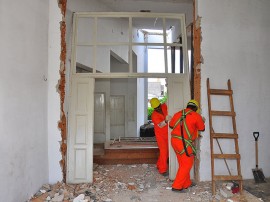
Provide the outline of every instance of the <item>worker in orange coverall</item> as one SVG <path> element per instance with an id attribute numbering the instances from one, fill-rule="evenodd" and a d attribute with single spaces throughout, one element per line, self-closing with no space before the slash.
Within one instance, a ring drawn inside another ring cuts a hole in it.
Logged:
<path id="1" fill-rule="evenodd" d="M 150 101 L 151 107 L 155 109 L 154 110 L 152 114 L 152 121 L 154 124 L 154 130 L 156 139 L 160 154 L 159 155 L 158 160 L 156 164 L 159 173 L 165 176 L 168 175 L 168 166 L 167 162 L 169 154 L 168 145 L 168 121 L 170 120 L 171 116 L 169 116 L 167 110 L 167 106 L 165 103 L 161 104 L 159 100 L 156 98 L 152 98 Z"/>
<path id="2" fill-rule="evenodd" d="M 172 128 L 171 137 L 171 143 L 174 150 L 176 154 L 179 166 L 177 174 L 175 179 L 172 185 L 172 191 L 177 191 L 182 192 L 183 190 L 193 186 L 192 182 L 190 178 L 190 171 L 193 165 L 194 161 L 194 157 L 196 154 L 196 149 L 194 145 L 194 141 L 198 138 L 198 131 L 205 131 L 204 117 L 203 119 L 200 114 L 195 111 L 199 111 L 199 103 L 195 100 L 190 100 L 187 105 L 186 109 L 184 109 L 174 114 L 170 122 L 169 127 Z"/>

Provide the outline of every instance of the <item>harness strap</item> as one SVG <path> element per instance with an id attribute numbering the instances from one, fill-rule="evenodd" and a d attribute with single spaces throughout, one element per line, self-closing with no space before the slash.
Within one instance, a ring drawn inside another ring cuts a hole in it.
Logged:
<path id="1" fill-rule="evenodd" d="M 175 151 L 181 155 L 185 152 L 188 157 L 190 157 L 190 155 L 196 155 L 196 148 L 193 146 L 192 141 L 192 136 L 189 131 L 188 127 L 187 127 L 185 119 L 186 119 L 186 115 L 188 115 L 193 110 L 189 110 L 186 114 L 184 109 L 182 112 L 182 115 L 175 124 L 173 128 L 174 129 L 180 122 L 180 126 L 181 134 L 182 137 L 175 135 L 172 134 L 172 137 L 177 138 L 182 140 L 184 149 L 181 152 L 177 151 Z M 189 145 L 192 148 L 193 152 L 192 154 L 189 154 L 188 155 L 187 148 Z M 184 137 L 183 128 L 185 128 L 185 130 L 188 136 L 188 139 L 185 139 Z M 186 145 L 187 143 L 187 147 Z"/>
<path id="2" fill-rule="evenodd" d="M 184 139 L 185 143 L 188 144 L 186 145 L 191 147 L 193 151 L 196 151 L 196 149 L 192 143 L 192 141 L 190 140 Z M 183 140 L 183 138 L 180 136 L 172 134 L 172 137 L 182 140 Z M 181 152 L 177 151 L 176 152 L 180 154 L 180 155 L 184 153 L 185 152 L 184 148 Z"/>

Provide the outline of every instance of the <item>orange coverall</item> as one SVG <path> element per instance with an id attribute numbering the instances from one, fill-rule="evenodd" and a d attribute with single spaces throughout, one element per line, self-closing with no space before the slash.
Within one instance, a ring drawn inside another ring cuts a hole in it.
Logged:
<path id="1" fill-rule="evenodd" d="M 183 152 L 184 146 L 182 140 L 172 136 L 180 136 L 181 138 L 181 130 L 180 123 L 179 123 L 175 126 L 176 122 L 181 118 L 182 114 L 182 110 L 174 114 L 169 124 L 170 128 L 174 128 L 171 133 L 172 134 L 171 141 L 172 146 L 176 154 L 179 166 L 177 174 L 172 186 L 172 188 L 177 189 L 185 189 L 191 186 L 192 182 L 190 178 L 190 171 L 193 165 L 194 161 L 194 155 L 192 155 L 192 148 L 186 144 L 186 149 L 187 147 L 188 154 L 191 154 L 190 157 L 186 155 L 186 153 L 179 154 L 179 152 Z M 200 114 L 197 113 L 188 108 L 186 109 L 185 110 L 185 114 L 186 113 L 191 110 L 186 116 L 186 117 L 185 121 L 189 131 L 192 136 L 192 141 L 194 141 L 198 136 L 198 131 L 202 131 L 205 129 L 205 125 L 203 120 Z M 184 127 L 183 125 L 183 129 L 184 137 L 185 139 L 189 139 Z"/>
<path id="2" fill-rule="evenodd" d="M 160 113 L 155 110 L 153 111 L 152 116 L 152 121 L 154 124 L 154 130 L 158 147 L 160 152 L 157 163 L 156 164 L 157 168 L 161 174 L 167 172 L 168 167 L 167 162 L 168 157 L 169 153 L 168 148 L 168 124 L 165 126 L 161 128 L 157 125 L 159 124 L 163 121 L 164 121 L 166 117 L 168 114 L 167 110 L 167 106 L 164 102 L 164 104 L 161 104 L 161 109 L 163 114 Z"/>

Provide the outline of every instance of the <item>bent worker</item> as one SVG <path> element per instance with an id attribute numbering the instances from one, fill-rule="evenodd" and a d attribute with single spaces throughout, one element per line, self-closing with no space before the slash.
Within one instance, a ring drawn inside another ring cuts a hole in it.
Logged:
<path id="1" fill-rule="evenodd" d="M 194 141 L 198 138 L 198 131 L 205 131 L 205 126 L 204 121 L 200 114 L 195 111 L 199 111 L 199 103 L 195 100 L 190 100 L 187 104 L 186 108 L 174 114 L 170 122 L 169 127 L 172 128 L 171 137 L 171 143 L 174 150 L 176 154 L 179 166 L 175 179 L 172 185 L 172 191 L 181 191 L 190 187 L 193 185 L 190 176 L 190 171 L 193 165 L 194 161 L 194 157 L 196 154 L 196 149 L 194 145 Z"/>
<path id="2" fill-rule="evenodd" d="M 159 155 L 158 160 L 156 164 L 158 170 L 160 174 L 164 175 L 164 176 L 168 174 L 167 169 L 168 171 L 168 167 L 167 162 L 169 153 L 168 146 L 168 122 L 171 117 L 168 114 L 167 110 L 167 106 L 165 103 L 161 104 L 159 100 L 156 98 L 152 98 L 150 101 L 151 107 L 155 109 L 154 110 L 152 114 L 152 121 L 154 124 L 154 130 L 157 143 L 159 150 Z"/>

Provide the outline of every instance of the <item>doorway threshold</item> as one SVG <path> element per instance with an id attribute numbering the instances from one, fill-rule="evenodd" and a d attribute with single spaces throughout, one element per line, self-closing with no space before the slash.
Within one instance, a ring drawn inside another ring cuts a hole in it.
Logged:
<path id="1" fill-rule="evenodd" d="M 107 150 L 114 149 L 153 149 L 158 148 L 157 144 L 156 139 L 155 137 L 120 137 L 111 140 L 105 143 L 105 149 L 109 149 Z"/>

